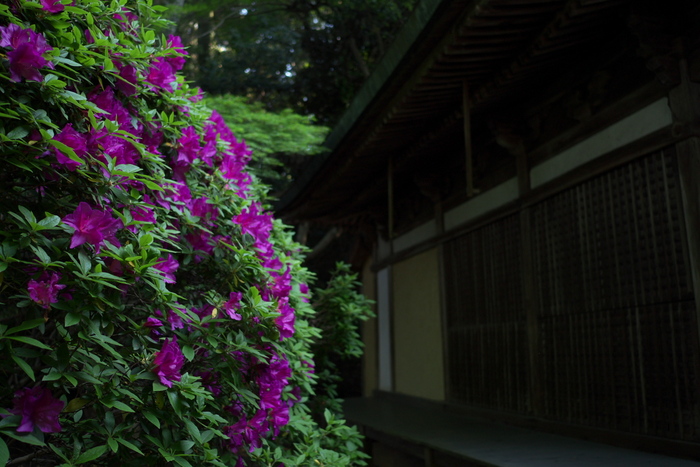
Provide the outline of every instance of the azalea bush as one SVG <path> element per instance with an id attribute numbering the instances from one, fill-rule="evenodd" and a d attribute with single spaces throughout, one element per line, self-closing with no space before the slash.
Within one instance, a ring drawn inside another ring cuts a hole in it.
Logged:
<path id="1" fill-rule="evenodd" d="M 311 346 L 321 333 L 308 322 L 314 316 L 307 285 L 313 276 L 302 266 L 303 249 L 293 242 L 291 232 L 268 211 L 265 187 L 245 169 L 252 156 L 243 139 L 235 136 L 219 116 L 200 103 L 201 95 L 178 75 L 188 55 L 177 36 L 158 36 L 154 31 L 162 27 L 159 8 L 146 1 L 56 0 L 12 1 L 0 3 L 0 140 L 3 162 L 0 189 L 0 370 L 0 465 L 119 465 L 364 465 L 358 433 L 328 409 L 320 426 L 307 408 L 316 379 Z"/>

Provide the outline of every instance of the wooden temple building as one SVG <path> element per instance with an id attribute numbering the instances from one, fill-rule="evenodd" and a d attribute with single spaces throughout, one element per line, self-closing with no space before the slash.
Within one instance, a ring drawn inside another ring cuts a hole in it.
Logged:
<path id="1" fill-rule="evenodd" d="M 279 204 L 286 221 L 340 229 L 353 245 L 347 256 L 361 271 L 366 294 L 376 301 L 377 317 L 364 327 L 363 397 L 347 401 L 347 417 L 362 426 L 377 466 L 534 465 L 696 465 L 700 451 L 700 2 L 635 0 L 422 0 L 386 55 L 328 139 L 329 154 L 317 157 Z"/>

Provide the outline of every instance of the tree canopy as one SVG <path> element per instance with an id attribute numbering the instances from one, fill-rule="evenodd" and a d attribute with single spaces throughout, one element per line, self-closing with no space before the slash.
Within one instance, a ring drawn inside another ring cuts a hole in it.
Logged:
<path id="1" fill-rule="evenodd" d="M 227 0 L 160 0 L 168 6 L 174 30 L 183 40 L 194 60 L 185 70 L 186 76 L 211 94 L 237 94 L 264 103 L 268 109 L 280 110 L 288 107 L 299 113 L 315 115 L 320 123 L 331 124 L 347 106 L 413 8 L 417 0 L 264 0 L 243 2 Z"/>
<path id="2" fill-rule="evenodd" d="M 246 143 L 253 151 L 249 167 L 272 188 L 271 196 L 277 196 L 293 179 L 295 170 L 302 165 L 306 158 L 323 150 L 322 144 L 329 130 L 327 127 L 315 124 L 313 118 L 296 114 L 289 108 L 276 112 L 267 111 L 260 102 L 249 102 L 246 97 L 227 94 L 214 97 L 206 97 L 203 102 L 211 108 L 217 110 L 235 134 L 244 135 Z"/>

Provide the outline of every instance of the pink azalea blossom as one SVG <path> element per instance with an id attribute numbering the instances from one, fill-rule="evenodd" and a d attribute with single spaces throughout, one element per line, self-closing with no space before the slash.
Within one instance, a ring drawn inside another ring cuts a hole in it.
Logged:
<path id="1" fill-rule="evenodd" d="M 63 222 L 75 229 L 71 239 L 70 248 L 74 248 L 83 244 L 88 243 L 93 245 L 99 250 L 106 240 L 113 244 L 118 245 L 115 235 L 118 229 L 122 227 L 121 220 L 113 218 L 108 212 L 97 209 L 92 209 L 89 204 L 85 202 L 81 202 L 73 214 L 64 217 Z"/>
<path id="2" fill-rule="evenodd" d="M 291 290 L 291 273 L 288 267 L 282 275 L 276 272 L 270 272 L 273 282 L 270 287 L 270 289 L 274 297 L 281 298 L 288 297 Z"/>
<path id="3" fill-rule="evenodd" d="M 61 2 L 61 0 L 40 0 L 41 5 L 44 10 L 50 13 L 58 13 L 64 11 L 64 6 Z"/>
<path id="4" fill-rule="evenodd" d="M 242 298 L 243 294 L 239 292 L 231 292 L 229 296 L 229 300 L 223 304 L 223 309 L 226 313 L 231 319 L 239 321 L 242 319 L 241 315 L 236 311 L 240 309 L 240 301 Z"/>
<path id="5" fill-rule="evenodd" d="M 4 27 L 0 27 L 0 46 L 12 49 L 7 54 L 10 67 L 10 80 L 14 82 L 19 82 L 24 78 L 31 81 L 42 81 L 43 77 L 39 70 L 44 67 L 53 69 L 55 65 L 46 59 L 45 55 L 54 49 L 48 45 L 45 38 L 41 33 L 37 33 L 29 28 L 24 29 L 13 23 Z"/>
<path id="6" fill-rule="evenodd" d="M 205 221 L 209 225 L 213 225 L 218 217 L 218 208 L 213 204 L 208 203 L 209 198 L 205 197 L 202 197 L 191 200 L 188 205 L 192 214 L 193 215 L 198 217 Z"/>
<path id="7" fill-rule="evenodd" d="M 58 293 L 67 286 L 58 283 L 60 276 L 58 273 L 52 272 L 48 278 L 38 280 L 29 280 L 28 287 L 29 295 L 32 300 L 41 306 L 46 309 L 50 309 L 50 304 L 58 302 Z"/>
<path id="8" fill-rule="evenodd" d="M 119 78 L 116 82 L 116 86 L 124 95 L 129 96 L 136 94 L 136 87 L 138 79 L 137 69 L 133 65 L 127 64 L 123 64 L 118 61 L 114 63 L 119 71 Z"/>
<path id="9" fill-rule="evenodd" d="M 170 63 L 164 57 L 158 57 L 152 63 L 149 72 L 145 79 L 149 83 L 156 87 L 163 89 L 169 92 L 173 91 L 172 83 L 176 82 L 176 78 L 175 71 Z"/>
<path id="10" fill-rule="evenodd" d="M 125 131 L 133 131 L 136 127 L 128 110 L 120 100 L 116 96 L 113 87 L 107 87 L 104 89 L 98 88 L 88 94 L 87 99 L 105 112 L 96 115 L 99 118 L 106 118 L 119 124 L 121 129 Z"/>
<path id="11" fill-rule="evenodd" d="M 182 131 L 181 137 L 177 140 L 178 144 L 178 152 L 177 161 L 188 165 L 194 162 L 197 158 L 201 147 L 199 143 L 199 135 L 193 126 L 189 126 Z"/>
<path id="12" fill-rule="evenodd" d="M 176 279 L 174 273 L 179 267 L 179 263 L 175 260 L 172 254 L 168 254 L 168 256 L 165 260 L 161 258 L 160 262 L 153 266 L 164 276 L 164 282 L 173 284 L 176 283 Z"/>
<path id="13" fill-rule="evenodd" d="M 156 352 L 154 360 L 154 371 L 162 384 L 169 388 L 172 387 L 173 382 L 182 380 L 180 372 L 185 360 L 184 356 L 177 342 L 177 338 L 174 336 L 172 340 L 166 339 L 160 351 Z"/>
<path id="14" fill-rule="evenodd" d="M 71 123 L 67 123 L 60 133 L 53 138 L 55 140 L 71 148 L 75 153 L 78 158 L 83 158 L 87 153 L 87 137 L 74 129 Z M 82 164 L 81 163 L 70 158 L 56 148 L 53 148 L 58 162 L 64 165 L 68 170 L 73 171 Z"/>
<path id="15" fill-rule="evenodd" d="M 186 62 L 186 58 L 182 55 L 189 55 L 184 48 L 180 37 L 170 34 L 167 41 L 167 46 L 174 49 L 179 55 L 175 55 L 173 54 L 167 57 L 166 59 L 174 71 L 178 71 L 182 69 Z"/>
<path id="16" fill-rule="evenodd" d="M 156 221 L 156 217 L 154 211 L 150 206 L 146 205 L 140 206 L 133 206 L 130 208 L 130 212 L 134 221 L 141 223 L 154 224 Z M 133 233 L 137 233 L 140 226 L 134 225 L 128 225 L 126 228 Z M 150 197 L 144 195 L 144 201 L 146 204 L 150 204 Z"/>
<path id="17" fill-rule="evenodd" d="M 277 327 L 280 334 L 280 340 L 292 337 L 295 331 L 295 313 L 293 308 L 289 305 L 288 298 L 279 299 L 277 310 L 280 314 L 275 320 L 276 327 Z"/>
<path id="18" fill-rule="evenodd" d="M 31 433 L 36 426 L 41 431 L 45 433 L 53 433 L 60 432 L 62 428 L 59 423 L 59 415 L 65 405 L 63 401 L 54 398 L 48 388 L 36 387 L 34 388 L 25 388 L 16 392 L 13 401 L 14 407 L 10 412 L 16 415 L 21 415 L 22 419 L 17 431 L 23 433 Z"/>
<path id="19" fill-rule="evenodd" d="M 192 249 L 203 252 L 209 255 L 213 253 L 214 249 L 214 245 L 211 240 L 212 240 L 211 234 L 208 232 L 203 230 L 199 230 L 195 233 L 187 234 L 184 238 L 192 245 Z M 201 260 L 198 255 L 194 260 Z"/>
<path id="20" fill-rule="evenodd" d="M 216 129 L 215 125 L 209 123 L 204 128 L 204 137 L 205 145 L 200 151 L 199 155 L 202 161 L 206 163 L 209 167 L 213 167 L 215 159 L 217 152 L 217 136 Z"/>

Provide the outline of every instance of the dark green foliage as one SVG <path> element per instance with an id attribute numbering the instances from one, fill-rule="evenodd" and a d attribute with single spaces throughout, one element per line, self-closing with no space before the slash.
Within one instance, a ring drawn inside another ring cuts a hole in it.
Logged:
<path id="1" fill-rule="evenodd" d="M 324 1 L 266 0 L 253 2 L 213 1 L 163 1 L 171 7 L 170 16 L 178 24 L 176 29 L 197 59 L 187 71 L 188 77 L 212 94 L 232 93 L 263 102 L 268 108 L 277 110 L 290 108 L 296 112 L 315 115 L 321 124 L 331 124 L 342 113 L 384 52 L 415 5 L 416 0 L 328 0 Z"/>
<path id="2" fill-rule="evenodd" d="M 253 160 L 249 166 L 264 182 L 271 186 L 273 196 L 282 191 L 293 181 L 295 170 L 303 164 L 308 157 L 323 152 L 322 144 L 328 132 L 328 127 L 315 125 L 311 117 L 298 115 L 288 108 L 278 112 L 267 111 L 260 102 L 249 103 L 247 98 L 227 94 L 208 97 L 204 100 L 206 105 L 218 111 L 235 134 L 243 135 L 247 144 L 253 151 Z"/>
<path id="3" fill-rule="evenodd" d="M 317 313 L 312 321 L 315 326 L 321 330 L 321 339 L 315 341 L 312 347 L 315 356 L 316 370 L 319 380 L 316 391 L 316 396 L 311 402 L 312 411 L 318 414 L 323 407 L 340 414 L 341 410 L 337 389 L 342 380 L 338 372 L 336 362 L 351 359 L 359 359 L 363 353 L 363 344 L 359 330 L 360 323 L 375 316 L 372 310 L 372 302 L 359 292 L 361 284 L 357 280 L 357 274 L 352 273 L 348 264 L 338 263 L 326 287 L 315 291 L 316 300 L 313 305 Z"/>
<path id="4" fill-rule="evenodd" d="M 316 378 L 308 372 L 312 344 L 321 334 L 309 321 L 315 316 L 304 289 L 313 276 L 302 264 L 304 248 L 292 240 L 291 231 L 268 212 L 267 187 L 245 171 L 246 150 L 197 98 L 198 93 L 166 64 L 181 58 L 168 37 L 155 34 L 152 27 L 166 28 L 149 0 L 125 1 L 67 0 L 51 13 L 43 3 L 29 1 L 0 3 L 1 52 L 0 69 L 0 140 L 3 161 L 0 182 L 0 364 L 0 464 L 25 465 L 168 465 L 193 466 L 364 465 L 359 433 L 328 412 L 319 426 L 309 408 Z M 179 264 L 167 274 L 160 269 L 171 255 Z M 293 327 L 280 318 L 294 316 Z"/>

